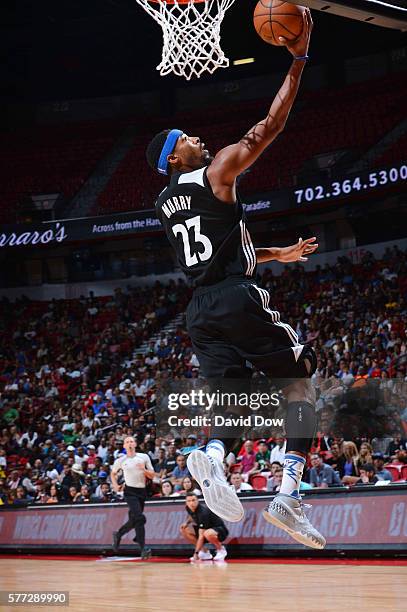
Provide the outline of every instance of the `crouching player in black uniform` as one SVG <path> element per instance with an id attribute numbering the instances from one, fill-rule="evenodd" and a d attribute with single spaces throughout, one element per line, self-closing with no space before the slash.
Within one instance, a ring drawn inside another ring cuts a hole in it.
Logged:
<path id="1" fill-rule="evenodd" d="M 304 512 L 299 490 L 307 454 L 311 447 L 316 426 L 315 405 L 315 392 L 309 380 L 316 368 L 316 356 L 311 346 L 301 344 L 295 331 L 280 319 L 280 313 L 272 309 L 269 292 L 256 285 L 256 264 L 274 260 L 282 262 L 302 261 L 318 247 L 314 237 L 285 248 L 254 248 L 246 224 L 244 211 L 236 190 L 236 178 L 253 163 L 283 130 L 298 90 L 302 73 L 306 62 L 312 24 L 310 11 L 305 9 L 303 34 L 293 43 L 285 43 L 294 60 L 289 71 L 265 118 L 251 128 L 240 141 L 220 150 L 213 159 L 198 137 L 190 136 L 177 129 L 167 130 L 156 135 L 147 147 L 147 159 L 152 168 L 171 177 L 169 184 L 158 197 L 156 204 L 157 214 L 176 253 L 179 265 L 196 286 L 187 311 L 187 328 L 203 374 L 207 379 L 236 378 L 238 369 L 244 374 L 247 362 L 273 379 L 291 379 L 284 390 L 287 401 L 286 429 L 287 443 L 281 490 L 263 513 L 265 519 L 289 533 L 295 540 L 314 548 L 325 548 L 325 539 L 311 524 Z M 243 507 L 234 489 L 226 482 L 223 465 L 227 441 L 213 433 L 205 451 L 195 450 L 188 456 L 187 465 L 191 474 L 199 484 L 208 508 L 227 521 L 239 521 L 244 516 Z"/>
<path id="2" fill-rule="evenodd" d="M 187 522 L 181 525 L 180 531 L 183 536 L 194 545 L 194 553 L 190 560 L 195 561 L 205 560 L 223 561 L 227 555 L 226 549 L 222 543 L 228 537 L 228 531 L 223 521 L 206 507 L 203 503 L 199 501 L 196 493 L 188 493 L 186 497 L 186 509 L 189 516 Z M 205 545 L 207 542 L 215 545 L 217 551 L 214 558 Z"/>

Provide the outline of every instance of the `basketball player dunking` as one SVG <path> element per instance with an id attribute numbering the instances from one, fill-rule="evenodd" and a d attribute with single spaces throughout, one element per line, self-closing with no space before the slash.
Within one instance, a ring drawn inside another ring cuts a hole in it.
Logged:
<path id="1" fill-rule="evenodd" d="M 121 539 L 125 534 L 134 529 L 136 534 L 134 541 L 139 544 L 142 559 L 148 559 L 151 555 L 151 549 L 145 547 L 145 524 L 146 520 L 143 513 L 146 496 L 146 477 L 152 479 L 155 475 L 150 458 L 147 454 L 136 452 L 136 444 L 135 440 L 131 435 L 125 438 L 123 445 L 127 453 L 117 458 L 113 465 L 111 472 L 111 478 L 113 489 L 117 492 L 120 488 L 117 478 L 119 472 L 123 472 L 125 484 L 124 491 L 124 497 L 129 509 L 129 516 L 128 521 L 119 528 L 119 530 L 113 533 L 113 550 L 117 553 L 119 548 Z"/>
<path id="2" fill-rule="evenodd" d="M 299 542 L 314 548 L 323 548 L 326 540 L 310 523 L 303 510 L 299 489 L 307 453 L 310 449 L 316 425 L 314 392 L 309 380 L 316 368 L 316 358 L 312 347 L 299 343 L 297 334 L 289 325 L 281 322 L 279 313 L 269 307 L 270 294 L 255 284 L 256 264 L 273 260 L 284 262 L 302 260 L 317 248 L 315 237 L 284 248 L 254 248 L 246 226 L 244 212 L 236 192 L 236 178 L 252 165 L 283 129 L 296 96 L 307 57 L 312 24 L 310 12 L 305 9 L 303 34 L 292 45 L 283 40 L 294 59 L 286 77 L 265 118 L 248 131 L 240 141 L 221 150 L 212 159 L 198 137 L 189 136 L 178 129 L 166 130 L 156 135 L 147 148 L 147 160 L 152 168 L 170 176 L 170 183 L 159 195 L 156 204 L 157 214 L 176 253 L 181 268 L 193 281 L 196 288 L 187 310 L 187 327 L 204 376 L 210 379 L 237 377 L 238 370 L 244 378 L 246 362 L 274 378 L 291 379 L 291 384 L 283 390 L 288 403 L 286 419 L 287 443 L 282 484 L 280 490 L 263 514 L 266 520 L 283 529 Z M 189 455 L 187 464 L 190 472 L 200 485 L 207 505 L 214 513 L 228 521 L 239 521 L 243 516 L 243 508 L 234 488 L 226 482 L 223 467 L 226 444 L 213 435 L 204 451 L 196 450 Z"/>

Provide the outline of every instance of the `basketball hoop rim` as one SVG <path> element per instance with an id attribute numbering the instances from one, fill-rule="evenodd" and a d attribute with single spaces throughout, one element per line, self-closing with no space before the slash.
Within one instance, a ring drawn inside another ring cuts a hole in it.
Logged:
<path id="1" fill-rule="evenodd" d="M 156 4 L 164 4 L 173 5 L 178 4 L 182 5 L 191 3 L 196 4 L 204 3 L 207 1 L 205 0 L 147 0 L 150 2 Z"/>

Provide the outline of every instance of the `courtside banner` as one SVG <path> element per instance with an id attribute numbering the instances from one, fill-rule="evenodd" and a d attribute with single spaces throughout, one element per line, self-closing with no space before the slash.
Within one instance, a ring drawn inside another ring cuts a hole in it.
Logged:
<path id="1" fill-rule="evenodd" d="M 111 238 L 143 233 L 162 232 L 162 226 L 155 213 L 155 209 L 100 216 L 58 220 L 32 224 L 24 224 L 4 225 L 0 226 L 0 248 L 21 248 L 25 246 L 40 247 L 48 244 L 52 245 L 77 241 L 86 241 L 107 238 Z M 245 209 L 248 214 L 264 213 L 271 210 L 271 200 L 260 200 L 244 204 Z"/>
<path id="2" fill-rule="evenodd" d="M 407 551 L 407 488 L 401 490 L 343 493 L 307 496 L 304 500 L 312 502 L 312 507 L 306 510 L 314 526 L 327 538 L 328 549 L 359 549 L 370 548 Z M 111 546 L 112 534 L 127 518 L 127 507 L 123 504 L 90 505 L 41 507 L 37 506 L 16 510 L 4 508 L 0 511 L 0 548 L 38 549 L 42 547 L 60 549 L 103 549 Z M 226 523 L 230 533 L 226 543 L 243 549 L 271 549 L 288 548 L 304 550 L 300 545 L 296 545 L 287 535 L 264 520 L 260 514 L 270 498 L 265 496 L 252 499 L 244 498 L 245 517 L 240 523 Z M 157 549 L 174 550 L 185 548 L 186 544 L 180 536 L 180 526 L 186 519 L 185 500 L 175 498 L 170 501 L 148 502 L 146 506 L 146 542 Z M 123 538 L 122 544 L 130 550 L 134 533 L 130 532 Z"/>

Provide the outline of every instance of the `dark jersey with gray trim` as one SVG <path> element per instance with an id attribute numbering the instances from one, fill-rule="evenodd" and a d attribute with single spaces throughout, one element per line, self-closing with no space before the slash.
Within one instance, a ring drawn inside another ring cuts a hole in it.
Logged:
<path id="1" fill-rule="evenodd" d="M 214 196 L 206 174 L 207 167 L 187 173 L 176 173 L 171 176 L 170 184 L 159 194 L 156 204 L 157 215 L 163 226 L 170 242 L 176 252 L 179 264 L 184 272 L 193 282 L 195 286 L 212 285 L 231 277 L 250 278 L 254 276 L 256 271 L 256 255 L 246 223 L 243 207 L 239 199 L 234 206 L 221 201 Z"/>

